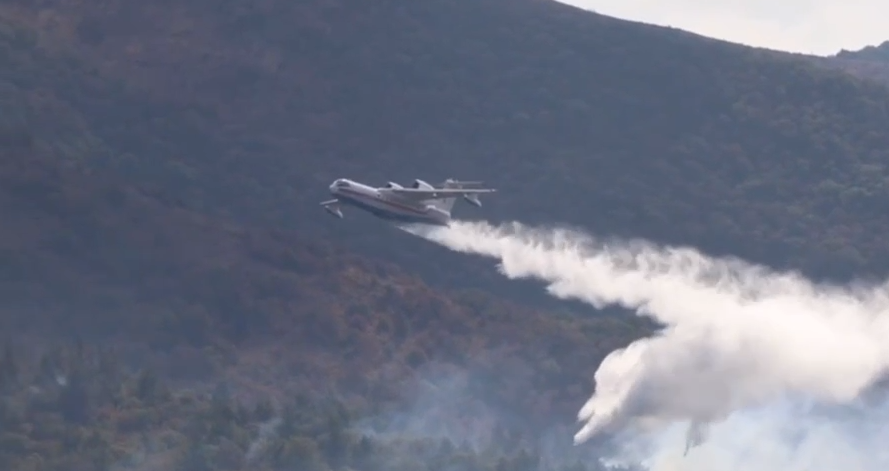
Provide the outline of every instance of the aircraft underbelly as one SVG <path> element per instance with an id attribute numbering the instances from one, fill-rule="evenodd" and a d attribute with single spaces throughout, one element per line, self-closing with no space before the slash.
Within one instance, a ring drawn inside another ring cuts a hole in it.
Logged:
<path id="1" fill-rule="evenodd" d="M 403 209 L 387 202 L 369 198 L 357 198 L 350 196 L 342 198 L 344 203 L 352 205 L 369 212 L 382 219 L 399 222 L 408 223 L 420 223 L 441 225 L 445 223 L 434 217 L 414 211 Z"/>

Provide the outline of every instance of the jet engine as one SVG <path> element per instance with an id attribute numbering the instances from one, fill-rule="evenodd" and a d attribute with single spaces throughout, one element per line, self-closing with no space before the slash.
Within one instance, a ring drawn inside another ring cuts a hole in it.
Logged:
<path id="1" fill-rule="evenodd" d="M 388 182 L 385 186 L 386 188 L 395 189 L 401 189 L 404 187 L 400 185 L 400 184 L 392 182 Z"/>
<path id="2" fill-rule="evenodd" d="M 431 185 L 424 181 L 419 179 L 415 179 L 412 185 L 412 188 L 417 189 L 428 189 L 430 190 L 435 188 Z"/>

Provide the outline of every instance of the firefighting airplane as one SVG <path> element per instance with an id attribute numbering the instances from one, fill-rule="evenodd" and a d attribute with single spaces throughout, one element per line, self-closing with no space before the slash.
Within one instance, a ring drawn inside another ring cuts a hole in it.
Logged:
<path id="1" fill-rule="evenodd" d="M 328 213 L 343 219 L 341 205 L 357 207 L 385 220 L 401 223 L 415 223 L 442 226 L 448 226 L 451 219 L 451 210 L 457 197 L 461 196 L 468 202 L 477 207 L 482 207 L 478 195 L 482 193 L 494 193 L 495 189 L 466 189 L 463 185 L 478 185 L 483 182 L 471 182 L 449 179 L 440 184 L 439 189 L 422 180 L 416 179 L 409 189 L 393 182 L 387 183 L 384 187 L 376 188 L 347 179 L 336 179 L 330 186 L 329 191 L 336 198 L 320 203 Z"/>

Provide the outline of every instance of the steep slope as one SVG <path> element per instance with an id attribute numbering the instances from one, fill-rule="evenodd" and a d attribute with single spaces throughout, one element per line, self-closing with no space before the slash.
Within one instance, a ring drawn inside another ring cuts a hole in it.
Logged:
<path id="1" fill-rule="evenodd" d="M 863 60 L 877 62 L 889 62 L 889 41 L 887 41 L 875 46 L 868 46 L 856 51 L 842 50 L 834 56 L 841 59 Z"/>
<path id="2" fill-rule="evenodd" d="M 889 41 L 876 46 L 868 46 L 857 51 L 842 50 L 836 55 L 826 58 L 820 59 L 821 62 L 831 66 L 840 68 L 858 77 L 883 83 L 889 83 Z"/>
<path id="3" fill-rule="evenodd" d="M 573 414 L 591 388 L 592 373 L 605 354 L 645 332 L 639 325 L 602 318 L 572 318 L 518 306 L 479 292 L 437 292 L 392 264 L 362 258 L 291 232 L 250 229 L 196 213 L 160 196 L 99 176 L 87 168 L 58 162 L 59 155 L 41 152 L 40 141 L 24 129 L 7 128 L 0 132 L 0 275 L 0 331 L 5 333 L 0 351 L 0 466 L 10 469 L 125 469 L 140 470 L 249 469 L 284 470 L 313 463 L 309 469 L 329 470 L 345 460 L 368 469 L 419 469 L 404 460 L 475 460 L 474 469 L 493 469 L 497 462 L 546 453 L 559 464 L 572 458 L 544 444 L 547 434 L 558 433 L 568 451 Z M 370 426 L 398 434 L 404 418 L 412 419 L 410 442 L 390 442 L 385 433 L 365 436 Z M 349 413 L 342 417 L 327 404 L 305 403 L 313 393 L 346 401 Z M 473 454 L 453 447 L 448 439 L 479 447 Z M 337 449 L 328 449 L 333 431 L 347 438 Z M 267 432 L 271 418 L 283 422 L 279 431 Z M 526 432 L 521 448 L 509 436 Z"/>
<path id="4" fill-rule="evenodd" d="M 183 162 L 161 151 L 190 149 L 184 135 L 193 130 L 177 109 L 99 73 L 21 15 L 2 23 L 3 99 L 9 106 L 0 127 L 0 216 L 5 221 L 0 231 L 4 279 L 0 318 L 1 329 L 38 346 L 75 336 L 87 341 L 118 344 L 122 358 L 136 365 L 149 365 L 179 381 L 206 383 L 225 379 L 248 399 L 257 394 L 287 397 L 294 391 L 331 389 L 375 409 L 405 394 L 410 401 L 413 391 L 403 383 L 431 368 L 444 368 L 472 381 L 475 400 L 499 404 L 494 419 L 513 415 L 527 426 L 566 422 L 590 390 L 592 373 L 603 355 L 642 333 L 639 326 L 604 318 L 579 319 L 513 304 L 479 291 L 438 292 L 394 264 L 349 254 L 347 248 L 313 238 L 310 231 L 247 228 L 200 212 L 201 189 L 197 184 L 177 193 L 176 186 L 190 181 L 170 179 L 165 169 Z M 149 190 L 118 183 L 119 173 L 146 184 Z M 519 371 L 513 375 L 496 375 L 497 371 Z"/>
<path id="5" fill-rule="evenodd" d="M 0 135 L 0 234 L 5 282 L 0 314 L 3 330 L 45 342 L 50 333 L 121 344 L 121 356 L 181 380 L 226 381 L 244 398 L 330 388 L 371 411 L 411 391 L 402 381 L 442 367 L 472 386 L 456 392 L 499 407 L 482 411 L 446 401 L 433 417 L 474 424 L 494 417 L 543 426 L 568 422 L 591 388 L 591 375 L 604 354 L 642 332 L 638 326 L 603 317 L 571 318 L 504 301 L 483 292 L 437 290 L 415 277 L 526 294 L 499 279 L 489 264 L 467 261 L 350 212 L 348 221 L 333 221 L 316 206 L 329 180 L 344 175 L 372 182 L 453 176 L 486 179 L 502 190 L 479 214 L 495 218 L 580 224 L 598 231 L 685 243 L 827 275 L 884 272 L 886 123 L 889 91 L 815 66 L 806 59 L 744 48 L 676 31 L 615 20 L 541 0 L 305 1 L 143 3 L 9 0 L 0 5 L 0 96 L 5 107 Z M 284 229 L 259 229 L 227 222 L 224 214 Z M 158 417 L 179 426 L 175 416 L 198 411 L 171 407 Z M 449 398 L 450 387 L 433 384 L 432 403 Z M 147 422 L 139 403 L 126 399 L 127 413 Z M 280 447 L 296 455 L 310 446 L 297 440 Z M 348 253 L 353 246 L 375 255 L 376 260 Z M 151 190 L 116 183 L 120 175 Z M 47 438 L 47 449 L 71 442 Z M 40 452 L 21 446 L 19 458 Z"/>
<path id="6" fill-rule="evenodd" d="M 469 4 L 446 0 L 362 2 L 357 0 L 292 2 L 261 0 L 247 5 L 193 0 L 172 6 L 116 1 L 98 3 L 52 0 L 44 2 L 5 2 L 2 16 L 40 31 L 46 48 L 67 51 L 102 74 L 123 80 L 130 110 L 145 109 L 149 117 L 108 104 L 108 109 L 130 116 L 125 127 L 113 113 L 98 114 L 73 103 L 117 157 L 129 154 L 133 178 L 154 183 L 194 204 L 270 224 L 292 226 L 392 258 L 435 281 L 469 284 L 483 283 L 477 264 L 438 270 L 442 252 L 373 225 L 334 224 L 316 206 L 332 178 L 346 175 L 372 182 L 453 176 L 485 179 L 503 190 L 484 210 L 483 216 L 583 225 L 599 232 L 686 243 L 827 276 L 886 273 L 887 249 L 880 236 L 889 226 L 883 207 L 889 90 L 814 65 L 807 59 L 742 47 L 673 30 L 612 19 L 545 0 L 483 0 Z"/>
<path id="7" fill-rule="evenodd" d="M 428 368 L 442 367 L 461 375 L 474 370 L 475 381 L 490 381 L 499 368 L 520 368 L 528 374 L 498 378 L 498 384 L 478 389 L 491 400 L 533 424 L 563 422 L 591 388 L 592 372 L 605 354 L 644 332 L 630 323 L 594 318 L 577 319 L 518 306 L 483 293 L 438 293 L 390 263 L 361 258 L 328 244 L 289 232 L 245 228 L 202 215 L 141 191 L 90 173 L 88 169 L 64 166 L 39 151 L 28 133 L 9 131 L 0 150 L 0 252 L 2 259 L 0 328 L 18 342 L 31 337 L 38 346 L 76 337 L 89 343 L 121 346 L 122 358 L 179 380 L 204 383 L 225 378 L 249 399 L 256 390 L 286 397 L 296 391 L 332 391 L 375 408 L 407 392 L 403 383 Z"/>

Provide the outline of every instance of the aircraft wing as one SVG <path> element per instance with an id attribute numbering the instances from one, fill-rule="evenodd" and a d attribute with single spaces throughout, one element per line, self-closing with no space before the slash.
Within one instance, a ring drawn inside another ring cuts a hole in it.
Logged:
<path id="1" fill-rule="evenodd" d="M 450 198 L 474 194 L 491 193 L 497 191 L 493 189 L 472 189 L 450 188 L 431 189 L 409 188 L 398 188 L 396 189 L 387 189 L 386 191 L 403 196 L 416 198 L 420 200 Z"/>

